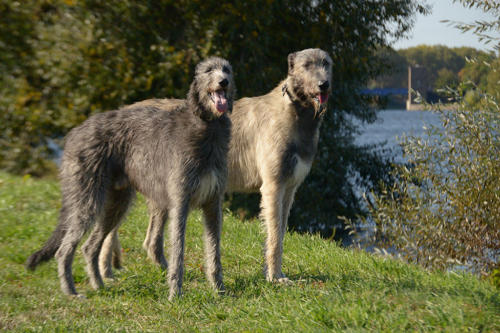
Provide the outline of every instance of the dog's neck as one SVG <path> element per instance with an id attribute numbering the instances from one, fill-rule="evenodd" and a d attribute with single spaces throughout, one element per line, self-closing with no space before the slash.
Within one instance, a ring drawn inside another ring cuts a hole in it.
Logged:
<path id="1" fill-rule="evenodd" d="M 186 101 L 187 107 L 188 110 L 192 110 L 193 113 L 201 119 L 206 122 L 211 122 L 215 121 L 219 118 L 222 118 L 216 116 L 202 104 L 200 106 L 200 100 L 201 100 L 199 96 L 191 92 Z"/>
<path id="2" fill-rule="evenodd" d="M 320 106 L 318 111 L 315 106 L 308 104 L 303 101 L 290 89 L 289 84 L 289 80 L 288 78 L 281 83 L 281 89 L 283 97 L 286 101 L 288 103 L 292 105 L 294 110 L 299 118 L 312 118 L 320 124 L 322 121 L 326 108 L 326 106 Z"/>

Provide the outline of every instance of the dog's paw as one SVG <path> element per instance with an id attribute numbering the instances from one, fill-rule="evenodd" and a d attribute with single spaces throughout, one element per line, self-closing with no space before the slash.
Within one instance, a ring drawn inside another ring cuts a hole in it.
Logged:
<path id="1" fill-rule="evenodd" d="M 215 292 L 217 296 L 225 296 L 226 294 L 226 289 L 222 288 L 224 289 L 215 289 Z"/>
<path id="2" fill-rule="evenodd" d="M 222 280 L 223 279 L 215 279 L 211 281 L 211 284 L 213 288 L 217 293 L 221 294 L 225 293 L 225 286 Z"/>
<path id="3" fill-rule="evenodd" d="M 112 270 L 105 269 L 101 269 L 103 279 L 106 280 L 112 280 L 114 279 L 114 275 L 112 271 Z"/>
<path id="4" fill-rule="evenodd" d="M 291 284 L 293 283 L 292 280 L 291 280 L 282 273 L 276 276 L 267 276 L 267 278 L 266 278 L 268 282 L 282 284 Z"/>
<path id="5" fill-rule="evenodd" d="M 293 284 L 293 281 L 288 278 L 289 277 L 284 276 L 282 277 L 277 279 L 276 282 L 280 284 L 283 284 L 288 285 Z"/>
<path id="6" fill-rule="evenodd" d="M 85 300 L 88 298 L 85 295 L 81 294 L 74 294 L 70 295 L 71 298 L 77 300 Z"/>
<path id="7" fill-rule="evenodd" d="M 170 302 L 173 302 L 178 299 L 182 297 L 182 293 L 181 288 L 177 287 L 171 287 L 170 290 L 169 294 L 168 299 Z"/>

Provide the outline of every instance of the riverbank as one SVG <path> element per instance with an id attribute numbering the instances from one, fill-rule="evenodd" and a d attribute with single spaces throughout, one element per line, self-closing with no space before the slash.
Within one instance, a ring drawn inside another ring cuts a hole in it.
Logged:
<path id="1" fill-rule="evenodd" d="M 422 105 L 424 104 L 409 104 L 407 103 L 406 107 L 406 111 L 429 111 L 433 110 L 435 106 L 432 104 Z M 445 111 L 453 111 L 458 109 L 459 105 L 456 103 L 450 103 L 446 104 L 439 104 L 439 109 Z"/>

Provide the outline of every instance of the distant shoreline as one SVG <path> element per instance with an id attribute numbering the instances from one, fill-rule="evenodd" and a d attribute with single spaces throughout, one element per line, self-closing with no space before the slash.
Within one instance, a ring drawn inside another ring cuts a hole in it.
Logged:
<path id="1" fill-rule="evenodd" d="M 390 106 L 380 110 L 387 111 L 407 111 L 411 112 L 416 111 L 431 111 L 436 109 L 433 107 L 437 107 L 439 105 L 439 110 L 450 111 L 457 110 L 458 108 L 458 104 L 456 103 L 450 103 L 446 104 L 429 104 L 425 105 L 419 104 L 411 104 L 409 107 L 405 106 Z"/>

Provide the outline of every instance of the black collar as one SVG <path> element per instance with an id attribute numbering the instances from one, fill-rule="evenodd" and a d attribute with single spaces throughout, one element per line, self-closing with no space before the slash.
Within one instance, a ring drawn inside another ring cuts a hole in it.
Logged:
<path id="1" fill-rule="evenodd" d="M 282 87 L 282 92 L 284 97 L 286 93 L 287 94 L 290 100 L 295 106 L 296 108 L 300 109 L 304 109 L 304 108 L 299 100 L 293 97 L 289 90 L 288 91 L 287 83 L 285 83 Z"/>

